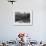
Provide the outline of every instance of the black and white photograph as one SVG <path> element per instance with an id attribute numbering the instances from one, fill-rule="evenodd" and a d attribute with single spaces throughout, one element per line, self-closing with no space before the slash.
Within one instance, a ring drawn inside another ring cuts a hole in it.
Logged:
<path id="1" fill-rule="evenodd" d="M 15 12 L 15 24 L 18 25 L 32 25 L 32 12 Z"/>

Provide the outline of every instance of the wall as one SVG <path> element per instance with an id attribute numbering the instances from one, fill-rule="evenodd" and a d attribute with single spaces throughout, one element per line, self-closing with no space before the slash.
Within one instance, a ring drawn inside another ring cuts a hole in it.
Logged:
<path id="1" fill-rule="evenodd" d="M 16 3 L 15 2 L 13 6 L 10 2 L 8 4 L 7 0 L 0 0 L 0 40 L 8 40 L 15 39 L 17 36 L 18 32 L 25 32 L 30 34 L 32 39 L 37 40 L 37 41 L 44 40 L 42 41 L 46 40 L 46 35 L 45 37 L 46 33 L 46 0 L 17 0 Z M 13 19 L 14 15 L 14 12 L 17 10 L 25 10 L 26 11 L 28 9 L 33 10 L 33 25 L 31 26 L 16 26 L 12 23 L 14 23 Z"/>

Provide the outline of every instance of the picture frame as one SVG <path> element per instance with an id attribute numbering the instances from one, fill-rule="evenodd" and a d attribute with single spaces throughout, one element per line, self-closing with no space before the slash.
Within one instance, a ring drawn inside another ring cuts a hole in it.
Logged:
<path id="1" fill-rule="evenodd" d="M 33 22 L 33 14 L 32 10 L 28 11 L 16 11 L 14 17 L 14 24 L 17 26 L 32 26 Z"/>

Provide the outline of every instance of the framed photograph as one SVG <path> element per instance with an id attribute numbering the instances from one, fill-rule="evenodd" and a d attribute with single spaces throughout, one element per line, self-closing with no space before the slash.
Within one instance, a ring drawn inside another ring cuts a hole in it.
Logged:
<path id="1" fill-rule="evenodd" d="M 24 12 L 20 11 L 16 11 L 15 14 L 15 18 L 14 22 L 15 20 L 15 25 L 18 26 L 31 26 L 32 24 L 32 19 L 33 19 L 32 15 L 32 11 L 22 11 Z"/>

